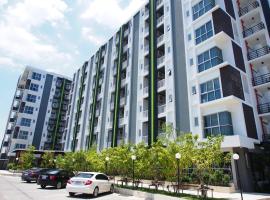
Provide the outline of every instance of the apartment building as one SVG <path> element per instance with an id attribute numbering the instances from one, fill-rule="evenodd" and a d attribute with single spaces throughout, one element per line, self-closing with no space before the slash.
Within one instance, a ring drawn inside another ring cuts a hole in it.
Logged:
<path id="1" fill-rule="evenodd" d="M 5 132 L 1 147 L 1 159 L 5 159 L 8 157 L 13 156 L 15 150 L 20 150 L 25 149 L 32 144 L 37 150 L 63 150 L 62 138 L 66 123 L 66 114 L 69 102 L 69 92 L 71 88 L 71 80 L 66 77 L 31 67 L 26 67 L 21 76 L 19 77 L 11 107 L 8 118 Z"/>
<path id="2" fill-rule="evenodd" d="M 191 132 L 199 134 L 200 138 L 205 138 L 210 135 L 212 136 L 221 134 L 225 136 L 222 148 L 226 151 L 237 152 L 240 156 L 240 174 L 244 190 L 248 191 L 252 191 L 256 182 L 260 179 L 254 171 L 254 162 L 256 158 L 256 154 L 262 147 L 258 147 L 262 144 L 269 141 L 269 104 L 269 91 L 270 41 L 269 37 L 270 25 L 270 16 L 269 1 L 265 0 L 239 0 L 235 1 L 231 0 L 183 0 L 182 2 L 185 39 L 185 48 L 189 103 L 190 122 Z M 233 175 L 236 176 L 235 171 L 234 162 L 232 162 Z M 237 185 L 236 178 L 234 183 Z"/>
<path id="3" fill-rule="evenodd" d="M 160 0 L 156 1 L 152 0 L 140 9 L 129 21 L 122 25 L 114 36 L 106 43 L 74 74 L 71 92 L 71 101 L 69 107 L 69 122 L 65 134 L 65 150 L 72 151 L 83 149 L 84 150 L 96 146 L 98 150 L 109 147 L 114 147 L 122 143 L 137 143 L 143 141 L 151 145 L 162 132 L 162 124 L 171 124 L 178 129 L 186 132 L 190 130 L 187 86 L 184 49 L 184 38 L 179 36 L 183 35 L 181 8 L 181 1 Z"/>
<path id="4" fill-rule="evenodd" d="M 138 143 L 143 141 L 150 146 L 162 133 L 162 125 L 169 124 L 181 131 L 199 134 L 200 139 L 220 134 L 224 135 L 222 150 L 241 154 L 239 164 L 244 190 L 253 191 L 255 182 L 262 179 L 252 166 L 256 159 L 255 154 L 261 151 L 269 140 L 270 131 L 269 120 L 270 109 L 269 90 L 270 51 L 269 46 L 270 14 L 268 0 L 166 0 L 149 0 L 133 17 L 120 27 L 118 31 L 74 74 L 71 90 L 71 98 L 68 115 L 69 122 L 64 135 L 65 151 L 86 150 L 95 146 L 99 150 L 110 147 L 114 147 L 122 143 Z M 232 169 L 235 185 L 238 185 L 234 162 L 232 162 Z"/>

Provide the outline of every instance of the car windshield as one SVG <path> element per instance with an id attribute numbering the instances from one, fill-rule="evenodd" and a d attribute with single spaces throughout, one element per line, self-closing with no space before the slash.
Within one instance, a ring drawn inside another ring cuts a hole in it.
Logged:
<path id="1" fill-rule="evenodd" d="M 80 173 L 75 177 L 86 178 L 91 178 L 93 175 L 94 174 L 88 173 Z"/>

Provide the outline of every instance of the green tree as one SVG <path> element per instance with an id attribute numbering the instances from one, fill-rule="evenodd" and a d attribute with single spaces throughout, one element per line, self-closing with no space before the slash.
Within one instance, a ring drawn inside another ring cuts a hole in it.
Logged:
<path id="1" fill-rule="evenodd" d="M 54 154 L 51 152 L 45 152 L 42 156 L 41 167 L 46 168 L 53 168 L 55 164 L 54 163 Z"/>
<path id="2" fill-rule="evenodd" d="M 22 169 L 29 169 L 33 167 L 35 159 L 34 153 L 35 147 L 31 146 L 27 148 L 25 152 L 23 152 L 21 157 L 20 158 L 20 165 Z"/>

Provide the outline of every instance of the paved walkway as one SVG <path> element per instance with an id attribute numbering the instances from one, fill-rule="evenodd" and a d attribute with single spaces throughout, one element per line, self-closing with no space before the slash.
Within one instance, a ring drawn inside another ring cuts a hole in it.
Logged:
<path id="1" fill-rule="evenodd" d="M 0 170 L 0 176 L 21 176 L 21 173 L 8 171 L 9 170 Z"/>

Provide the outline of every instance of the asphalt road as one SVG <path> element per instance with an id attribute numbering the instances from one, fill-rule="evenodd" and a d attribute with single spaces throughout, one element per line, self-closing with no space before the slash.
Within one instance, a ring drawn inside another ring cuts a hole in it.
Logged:
<path id="1" fill-rule="evenodd" d="M 73 197 L 69 197 L 68 194 L 65 189 L 58 189 L 58 190 L 52 187 L 48 187 L 44 189 L 41 189 L 40 186 L 35 183 L 26 183 L 21 181 L 20 177 L 4 176 L 0 176 L 0 200 L 64 200 L 69 199 L 67 200 L 88 199 L 94 199 L 93 197 L 89 195 L 80 195 Z M 115 194 L 105 194 L 101 195 L 95 199 L 102 200 L 142 200 L 141 198 L 137 198 L 133 196 L 125 196 L 118 194 L 113 193 Z"/>

